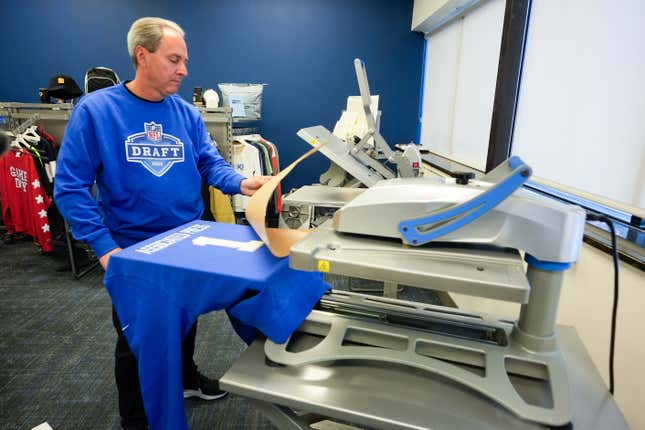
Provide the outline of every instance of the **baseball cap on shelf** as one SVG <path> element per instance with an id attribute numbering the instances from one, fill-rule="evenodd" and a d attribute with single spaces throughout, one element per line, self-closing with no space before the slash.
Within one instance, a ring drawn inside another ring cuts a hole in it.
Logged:
<path id="1" fill-rule="evenodd" d="M 81 96 L 83 93 L 73 78 L 65 75 L 56 75 L 50 79 L 47 94 L 52 97 L 67 100 L 74 99 Z"/>

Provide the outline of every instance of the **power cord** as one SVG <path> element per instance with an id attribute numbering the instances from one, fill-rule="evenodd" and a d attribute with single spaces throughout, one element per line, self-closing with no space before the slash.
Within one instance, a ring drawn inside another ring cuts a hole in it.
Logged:
<path id="1" fill-rule="evenodd" d="M 610 342 L 609 363 L 609 390 L 612 395 L 614 394 L 614 362 L 615 340 L 616 327 L 617 311 L 619 295 L 618 281 L 619 279 L 619 264 L 616 234 L 615 227 L 612 220 L 608 217 L 604 215 L 592 214 L 587 214 L 586 219 L 589 221 L 597 221 L 604 222 L 609 227 L 611 234 L 612 250 L 614 265 L 614 297 L 612 310 Z"/>

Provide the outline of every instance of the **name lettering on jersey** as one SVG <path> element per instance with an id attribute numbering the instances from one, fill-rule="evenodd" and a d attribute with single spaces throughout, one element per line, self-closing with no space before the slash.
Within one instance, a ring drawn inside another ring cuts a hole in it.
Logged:
<path id="1" fill-rule="evenodd" d="M 136 252 L 142 253 L 150 255 L 160 251 L 164 249 L 188 238 L 195 234 L 202 232 L 210 228 L 210 226 L 206 224 L 194 224 L 163 237 L 162 238 L 136 249 Z"/>
<path id="2" fill-rule="evenodd" d="M 17 168 L 13 166 L 10 166 L 9 169 L 11 177 L 13 177 L 15 181 L 15 187 L 23 192 L 27 192 L 27 171 L 22 169 Z"/>
<path id="3" fill-rule="evenodd" d="M 163 126 L 154 122 L 144 122 L 144 132 L 136 133 L 128 136 L 125 142 L 127 161 L 141 164 L 149 171 L 157 177 L 161 177 L 176 163 L 184 161 L 184 146 L 183 142 L 174 136 L 163 132 Z"/>

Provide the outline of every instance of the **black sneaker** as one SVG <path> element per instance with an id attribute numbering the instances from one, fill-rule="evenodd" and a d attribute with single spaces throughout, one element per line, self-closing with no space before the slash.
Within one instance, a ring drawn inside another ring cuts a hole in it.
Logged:
<path id="1" fill-rule="evenodd" d="M 149 430 L 149 426 L 146 424 L 138 424 L 132 425 L 122 424 L 122 429 L 125 430 Z"/>
<path id="2" fill-rule="evenodd" d="M 212 380 L 201 374 L 197 373 L 191 384 L 187 384 L 184 388 L 183 394 L 184 398 L 197 397 L 204 400 L 214 400 L 222 398 L 226 396 L 229 392 L 224 391 L 219 388 L 219 384 L 217 380 Z"/>

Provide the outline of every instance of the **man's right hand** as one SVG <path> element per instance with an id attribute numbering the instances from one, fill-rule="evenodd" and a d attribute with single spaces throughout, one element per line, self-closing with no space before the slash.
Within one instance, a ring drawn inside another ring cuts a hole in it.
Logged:
<path id="1" fill-rule="evenodd" d="M 123 249 L 118 247 L 108 252 L 99 258 L 99 261 L 104 270 L 107 270 L 107 267 L 110 256 L 122 250 Z"/>
<path id="2" fill-rule="evenodd" d="M 246 178 L 240 182 L 240 189 L 242 194 L 247 196 L 251 196 L 257 191 L 266 183 L 270 181 L 274 177 L 270 176 L 256 176 L 254 177 Z"/>

